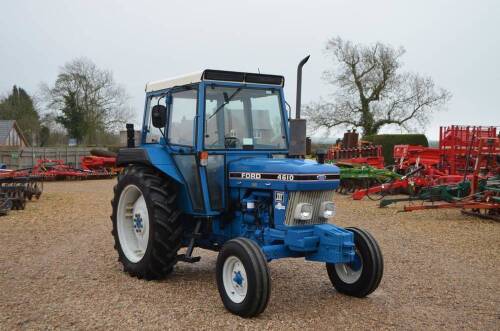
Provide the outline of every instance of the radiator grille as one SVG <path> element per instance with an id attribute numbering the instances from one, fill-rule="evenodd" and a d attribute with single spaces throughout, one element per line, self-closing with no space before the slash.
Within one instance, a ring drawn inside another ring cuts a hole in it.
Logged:
<path id="1" fill-rule="evenodd" d="M 315 224 L 319 224 L 326 223 L 326 220 L 318 217 L 319 211 L 320 206 L 323 201 L 333 201 L 333 197 L 334 191 L 300 191 L 296 192 L 289 192 L 288 201 L 286 212 L 285 224 L 289 226 L 308 225 Z M 308 203 L 312 204 L 313 208 L 313 215 L 311 220 L 307 221 L 294 220 L 294 207 L 299 203 Z"/>

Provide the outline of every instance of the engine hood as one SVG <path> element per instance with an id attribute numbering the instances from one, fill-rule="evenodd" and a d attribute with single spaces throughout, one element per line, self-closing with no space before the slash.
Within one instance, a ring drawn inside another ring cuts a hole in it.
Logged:
<path id="1" fill-rule="evenodd" d="M 263 188 L 267 189 L 296 191 L 297 190 L 332 190 L 338 187 L 339 181 L 339 168 L 330 164 L 320 164 L 314 161 L 298 159 L 274 159 L 257 157 L 255 158 L 244 158 L 230 162 L 228 165 L 230 186 L 235 187 Z"/>

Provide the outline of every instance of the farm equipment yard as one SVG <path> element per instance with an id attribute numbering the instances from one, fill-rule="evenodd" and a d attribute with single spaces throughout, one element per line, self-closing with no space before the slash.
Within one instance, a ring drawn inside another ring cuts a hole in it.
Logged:
<path id="1" fill-rule="evenodd" d="M 242 319 L 226 311 L 218 295 L 215 280 L 216 253 L 195 248 L 202 260 L 197 264 L 177 263 L 174 272 L 163 281 L 149 282 L 132 278 L 123 272 L 113 247 L 110 220 L 113 180 L 45 182 L 42 197 L 27 204 L 24 210 L 14 211 L 1 218 L 0 247 L 2 251 L 0 258 L 0 323 L 3 329 L 77 329 L 126 327 L 131 329 L 184 328 L 235 328 L 239 326 L 263 329 L 330 329 L 336 325 L 344 329 L 492 329 L 498 329 L 500 318 L 500 301 L 498 263 L 500 259 L 500 229 L 497 222 L 464 215 L 457 209 L 428 210 L 424 212 L 400 213 L 401 206 L 394 205 L 378 209 L 378 201 L 365 200 L 355 201 L 349 196 L 334 194 L 339 211 L 333 222 L 340 226 L 358 226 L 369 230 L 376 238 L 384 253 L 385 267 L 384 277 L 377 291 L 362 299 L 341 295 L 333 289 L 323 264 L 307 262 L 302 259 L 283 259 L 269 263 L 273 287 L 268 309 L 255 319 Z"/>

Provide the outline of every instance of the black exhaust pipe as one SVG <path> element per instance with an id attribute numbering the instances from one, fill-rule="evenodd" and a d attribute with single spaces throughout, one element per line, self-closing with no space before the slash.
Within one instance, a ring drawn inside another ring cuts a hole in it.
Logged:
<path id="1" fill-rule="evenodd" d="M 300 118 L 301 106 L 301 96 L 302 74 L 302 68 L 309 59 L 310 54 L 300 61 L 297 70 L 297 83 L 296 106 L 296 113 L 295 119 L 290 119 L 289 126 L 290 124 L 290 137 L 289 156 L 303 158 L 306 154 L 306 120 Z"/>
<path id="2" fill-rule="evenodd" d="M 128 123 L 126 124 L 127 140 L 127 148 L 135 148 L 135 135 L 134 124 Z"/>
<path id="3" fill-rule="evenodd" d="M 309 54 L 308 56 L 307 56 L 301 60 L 297 68 L 297 81 L 296 102 L 296 119 L 300 119 L 301 105 L 301 96 L 302 76 L 302 69 L 305 64 L 309 60 L 310 56 Z"/>

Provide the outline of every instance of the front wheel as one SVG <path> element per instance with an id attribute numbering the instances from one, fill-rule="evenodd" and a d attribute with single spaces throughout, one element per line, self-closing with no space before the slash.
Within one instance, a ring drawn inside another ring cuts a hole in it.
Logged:
<path id="1" fill-rule="evenodd" d="M 253 317 L 263 312 L 267 305 L 270 295 L 271 286 L 270 281 L 270 276 L 266 260 L 260 247 L 253 241 L 249 239 L 240 237 L 229 241 L 225 243 L 218 255 L 216 266 L 216 276 L 219 293 L 224 305 L 231 313 L 244 317 Z"/>
<path id="2" fill-rule="evenodd" d="M 348 295 L 358 297 L 365 297 L 374 291 L 379 285 L 383 275 L 383 257 L 380 249 L 376 241 L 369 232 L 353 227 L 345 229 L 354 233 L 355 252 L 356 254 L 353 262 L 350 263 L 326 264 L 328 275 L 333 285 L 338 292 Z"/>

